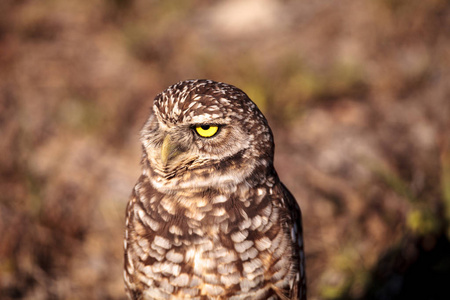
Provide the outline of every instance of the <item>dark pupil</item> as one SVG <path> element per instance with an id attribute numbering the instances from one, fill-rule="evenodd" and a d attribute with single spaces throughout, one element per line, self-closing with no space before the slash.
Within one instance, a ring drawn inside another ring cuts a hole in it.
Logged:
<path id="1" fill-rule="evenodd" d="M 201 125 L 200 127 L 204 130 L 208 130 L 210 127 L 210 125 Z"/>

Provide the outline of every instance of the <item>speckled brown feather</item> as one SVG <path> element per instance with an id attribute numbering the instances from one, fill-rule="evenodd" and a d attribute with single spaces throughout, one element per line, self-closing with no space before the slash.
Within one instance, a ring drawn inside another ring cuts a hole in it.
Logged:
<path id="1" fill-rule="evenodd" d="M 128 296 L 133 299 L 306 299 L 305 273 L 300 210 L 294 198 L 279 180 L 273 166 L 273 140 L 271 131 L 264 117 L 253 102 L 240 90 L 227 84 L 204 80 L 184 81 L 170 87 L 155 98 L 152 114 L 142 130 L 143 158 L 143 172 L 136 185 L 127 207 L 125 242 L 125 260 L 124 277 Z M 219 126 L 220 130 L 213 138 L 202 138 L 196 134 L 194 128 L 202 123 Z M 167 162 L 162 158 L 165 150 L 161 145 L 168 142 L 173 150 Z"/>

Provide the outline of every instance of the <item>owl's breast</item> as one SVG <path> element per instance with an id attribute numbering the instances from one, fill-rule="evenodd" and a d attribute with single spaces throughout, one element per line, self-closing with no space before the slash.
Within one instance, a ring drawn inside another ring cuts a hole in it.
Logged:
<path id="1" fill-rule="evenodd" d="M 156 299 L 160 298 L 175 297 L 184 298 L 204 295 L 226 299 L 232 295 L 239 295 L 253 299 L 269 299 L 275 288 L 284 289 L 292 279 L 292 249 L 289 242 L 291 234 L 282 228 L 280 208 L 272 203 L 269 192 L 256 189 L 254 193 L 240 198 L 220 193 L 206 194 L 149 195 L 145 191 L 145 185 L 141 185 L 140 190 L 133 202 L 130 230 L 126 232 L 129 236 L 128 252 L 130 269 L 137 270 L 134 280 L 140 285 L 145 285 L 144 291 Z"/>

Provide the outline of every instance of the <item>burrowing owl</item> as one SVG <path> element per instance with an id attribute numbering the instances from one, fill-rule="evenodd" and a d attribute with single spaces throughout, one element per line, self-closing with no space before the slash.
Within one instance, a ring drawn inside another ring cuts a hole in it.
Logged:
<path id="1" fill-rule="evenodd" d="M 127 208 L 125 242 L 125 259 L 124 278 L 128 295 L 132 299 L 306 299 L 304 259 L 300 210 L 295 199 L 280 181 L 273 165 L 274 146 L 272 133 L 264 116 L 243 91 L 231 85 L 207 80 L 192 80 L 177 83 L 155 97 L 152 112 L 141 133 L 142 149 L 142 173 L 134 189 Z"/>

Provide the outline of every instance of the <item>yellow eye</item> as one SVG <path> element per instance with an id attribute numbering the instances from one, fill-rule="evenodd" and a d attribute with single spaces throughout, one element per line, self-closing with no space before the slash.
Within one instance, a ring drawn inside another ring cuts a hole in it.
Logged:
<path id="1" fill-rule="evenodd" d="M 218 126 L 214 125 L 199 125 L 194 128 L 199 136 L 207 138 L 214 136 L 217 132 L 218 130 Z"/>

